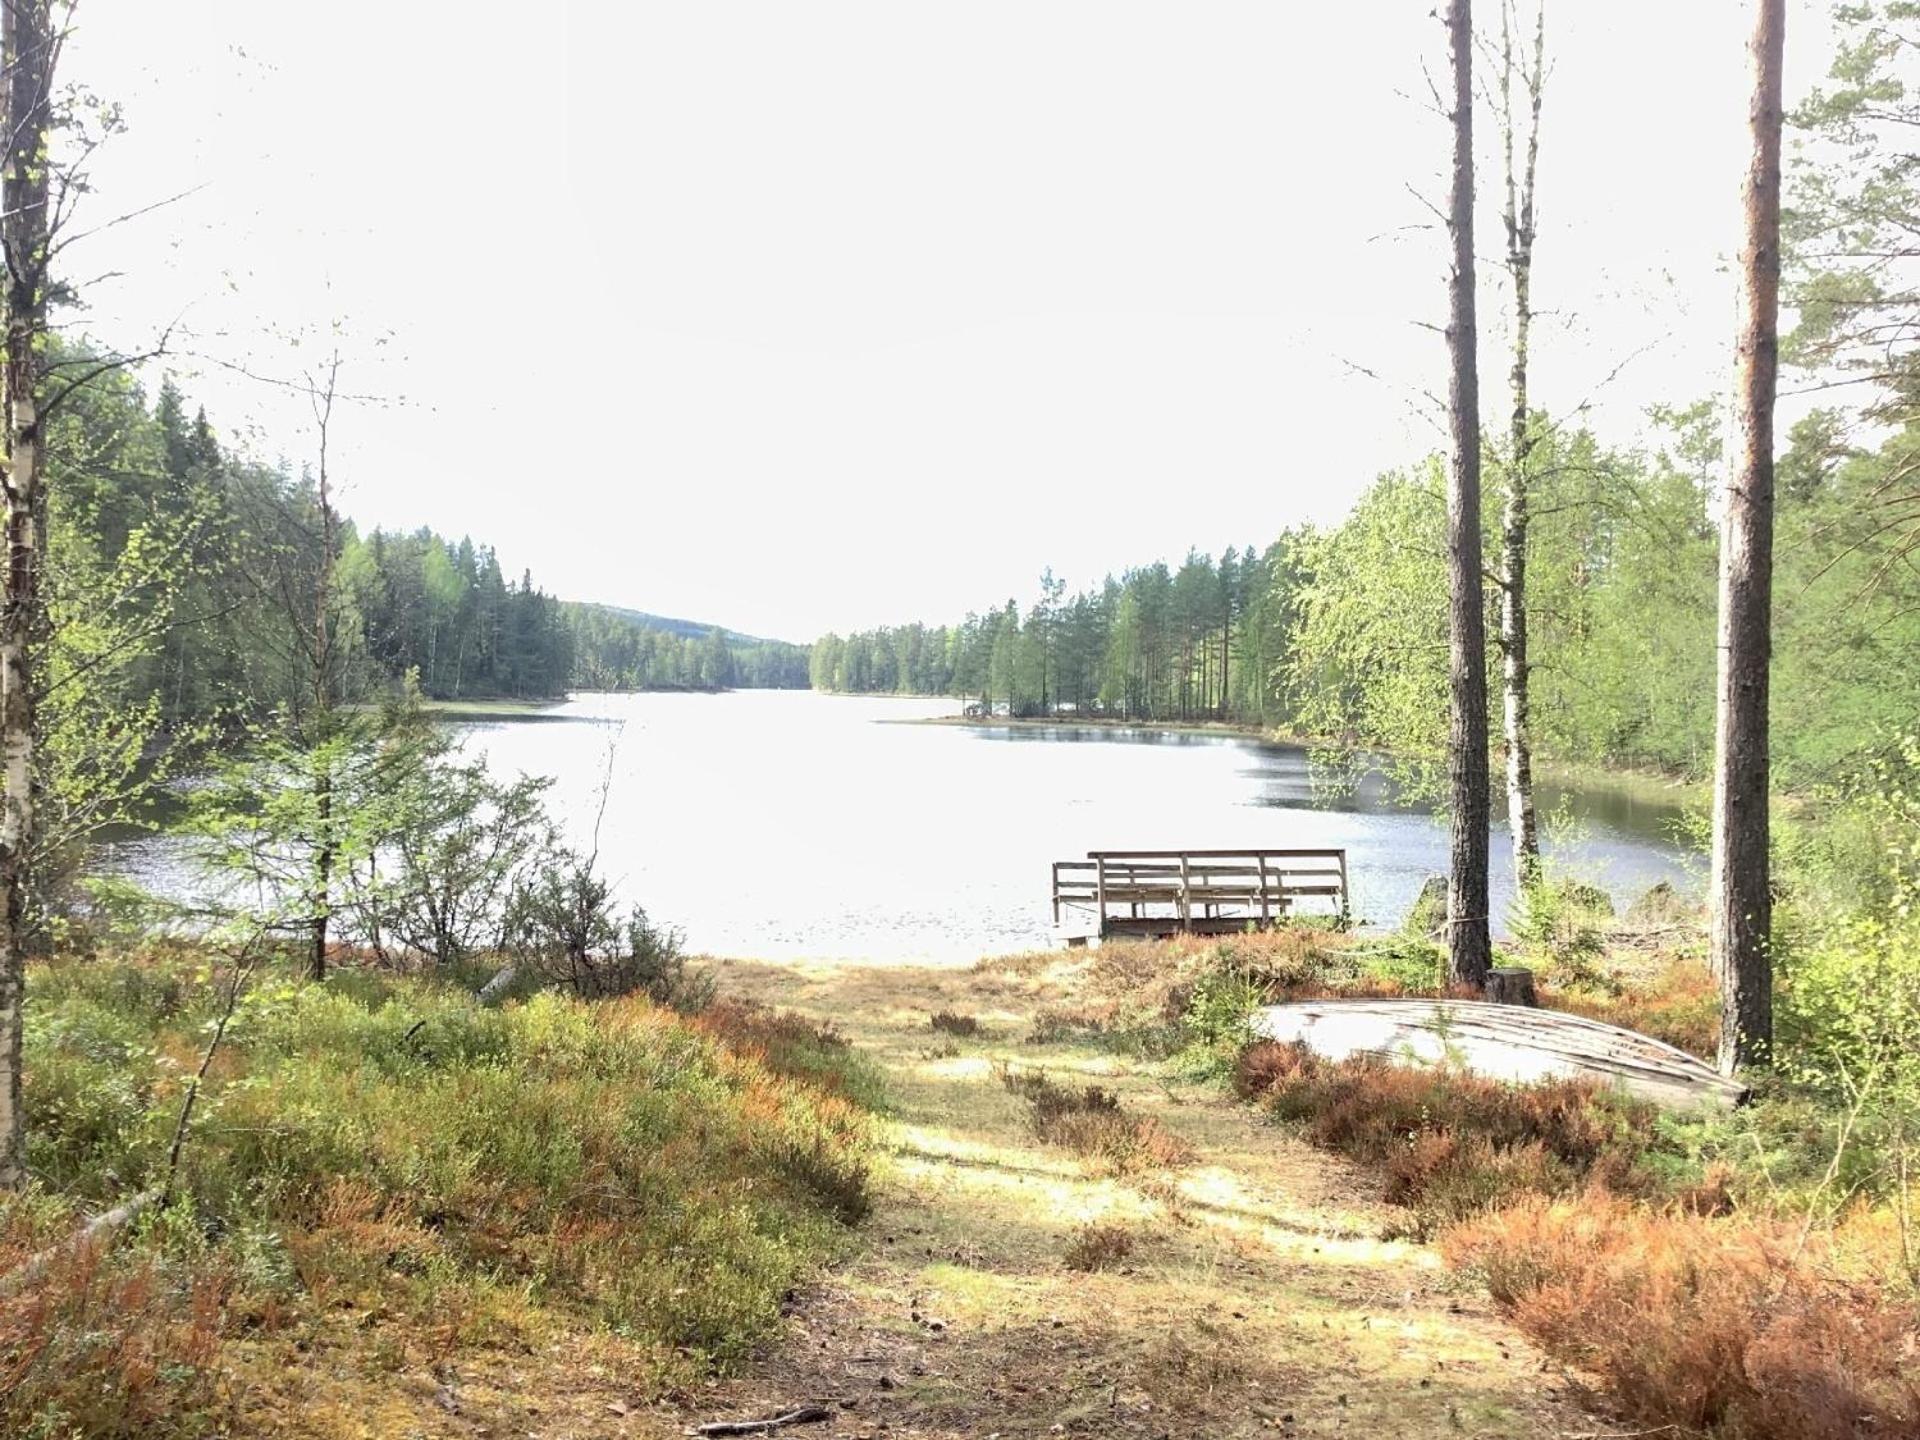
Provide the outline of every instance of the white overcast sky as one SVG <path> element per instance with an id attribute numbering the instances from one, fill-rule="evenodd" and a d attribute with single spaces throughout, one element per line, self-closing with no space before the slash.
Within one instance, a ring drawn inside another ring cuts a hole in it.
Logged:
<path id="1" fill-rule="evenodd" d="M 442 0 L 82 0 L 66 74 L 123 103 L 130 129 L 101 163 L 94 221 L 191 189 L 189 198 L 75 248 L 73 275 L 119 274 L 90 289 L 92 330 L 128 347 L 177 320 L 175 370 L 229 439 L 300 460 L 313 445 L 297 407 L 223 364 L 282 374 L 317 359 L 331 321 L 346 321 L 344 387 L 404 402 L 349 408 L 334 431 L 345 509 L 361 524 L 470 533 L 556 592 L 791 638 L 1028 598 L 1045 564 L 1078 586 L 1124 565 L 1266 541 L 1293 521 L 1336 518 L 1371 477 L 1438 442 L 1422 393 L 1444 389 L 1443 312 L 1444 242 L 1425 205 L 1442 194 L 1449 136 L 1426 106 L 1422 67 L 1441 64 L 1432 0 L 1205 0 L 1201 3 L 625 0 Z M 1541 167 L 1537 397 L 1556 411 L 1591 398 L 1597 427 L 1629 439 L 1647 402 L 1725 393 L 1730 373 L 1747 80 L 1748 0 L 1548 0 L 1552 63 Z M 1797 95 L 1826 68 L 1824 7 L 1793 6 L 1789 87 Z M 1488 413 L 1504 403 L 1500 294 L 1483 269 Z M 1500 239 L 1491 207 L 1480 228 L 1489 255 Z"/>

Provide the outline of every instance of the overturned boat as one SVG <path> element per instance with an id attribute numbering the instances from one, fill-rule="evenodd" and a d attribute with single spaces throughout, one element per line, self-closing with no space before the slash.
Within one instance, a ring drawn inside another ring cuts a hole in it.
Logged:
<path id="1" fill-rule="evenodd" d="M 1747 1099 L 1748 1089 L 1687 1052 L 1638 1032 L 1562 1012 L 1481 1001 L 1444 999 L 1328 999 L 1266 1006 L 1255 1012 L 1251 1025 L 1258 1038 L 1300 1043 L 1327 1060 L 1367 1055 L 1392 1063 L 1427 1068 L 1453 1067 L 1484 1077 L 1521 1083 L 1580 1078 L 1610 1085 L 1668 1109 L 1737 1105 Z"/>

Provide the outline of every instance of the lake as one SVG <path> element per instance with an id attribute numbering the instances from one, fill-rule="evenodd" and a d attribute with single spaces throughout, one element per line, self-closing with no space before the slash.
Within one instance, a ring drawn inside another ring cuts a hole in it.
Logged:
<path id="1" fill-rule="evenodd" d="M 717 955 L 958 961 L 1050 943 L 1049 863 L 1099 849 L 1347 847 L 1356 918 L 1397 923 L 1426 877 L 1446 868 L 1445 824 L 1424 807 L 1403 803 L 1377 774 L 1350 788 L 1319 787 L 1305 751 L 1237 737 L 1086 726 L 969 726 L 914 723 L 956 714 L 955 701 L 829 696 L 793 691 L 742 691 L 725 694 L 582 694 L 534 717 L 460 723 L 464 745 L 485 753 L 495 770 L 553 776 L 552 807 L 576 842 L 590 840 L 603 776 L 612 775 L 598 846 L 606 872 L 655 919 L 682 929 L 694 950 Z M 1540 811 L 1572 819 L 1546 846 L 1554 861 L 1627 901 L 1659 880 L 1698 890 L 1698 858 L 1674 838 L 1678 807 L 1642 801 L 1626 788 L 1541 788 Z M 111 864 L 170 892 L 191 886 L 176 843 L 159 837 L 117 844 Z M 1503 829 L 1493 837 L 1495 929 L 1511 904 Z"/>

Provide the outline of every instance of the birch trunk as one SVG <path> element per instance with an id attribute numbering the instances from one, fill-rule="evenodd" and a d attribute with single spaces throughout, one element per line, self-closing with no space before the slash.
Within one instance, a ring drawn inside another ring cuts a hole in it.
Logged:
<path id="1" fill-rule="evenodd" d="M 314 749 L 313 787 L 316 823 L 310 878 L 310 978 L 317 982 L 326 980 L 333 880 L 338 851 L 335 827 L 333 774 L 336 697 L 334 680 L 335 661 L 330 613 L 334 583 L 338 523 L 332 507 L 328 464 L 331 414 L 335 398 L 340 360 L 336 350 L 326 371 L 325 390 L 315 389 L 312 399 L 318 435 L 317 497 L 320 527 L 310 648 L 313 713 L 307 736 Z"/>
<path id="2" fill-rule="evenodd" d="M 1710 910 L 1710 955 L 1722 992 L 1721 1069 L 1727 1073 L 1767 1059 L 1772 1040 L 1771 905 L 1769 866 L 1769 687 L 1774 488 L 1774 413 L 1778 360 L 1778 309 L 1784 0 L 1756 0 L 1750 121 L 1752 152 L 1745 188 L 1746 237 L 1742 257 L 1744 312 L 1737 348 L 1740 461 L 1725 498 L 1722 525 L 1719 600 L 1717 724 Z"/>
<path id="3" fill-rule="evenodd" d="M 1524 79 L 1529 104 L 1524 166 L 1516 169 L 1516 128 L 1512 101 L 1515 61 L 1510 13 L 1503 9 L 1501 103 L 1506 185 L 1504 220 L 1507 242 L 1507 265 L 1515 297 L 1513 345 L 1509 378 L 1512 397 L 1509 449 L 1502 520 L 1500 637 L 1503 687 L 1503 737 L 1508 818 L 1517 892 L 1524 898 L 1539 878 L 1539 845 L 1531 766 L 1529 642 L 1527 600 L 1532 438 L 1529 392 L 1532 266 L 1535 235 L 1535 183 L 1544 74 L 1544 3 L 1538 11 L 1531 56 Z"/>
<path id="4" fill-rule="evenodd" d="M 0 244 L 5 254 L 4 360 L 5 454 L 0 470 L 4 493 L 7 552 L 0 604 L 0 767 L 5 793 L 0 796 L 0 1189 L 18 1188 L 26 1182 L 22 1062 L 28 860 L 33 827 L 35 715 L 31 636 L 37 612 L 41 562 L 41 464 L 39 342 L 44 330 L 49 239 L 47 140 L 54 41 L 49 0 L 9 0 L 0 7 L 0 64 L 4 64 L 6 149 L 0 195 Z"/>
<path id="5" fill-rule="evenodd" d="M 1448 225 L 1452 246 L 1447 335 L 1451 368 L 1449 391 L 1452 449 L 1448 493 L 1451 713 L 1449 743 L 1451 832 L 1447 930 L 1450 979 L 1477 988 L 1485 984 L 1491 953 L 1488 910 L 1489 788 L 1480 490 L 1481 484 L 1473 218 L 1474 194 L 1471 0 L 1450 0 L 1446 13 L 1453 79 L 1453 163 Z"/>

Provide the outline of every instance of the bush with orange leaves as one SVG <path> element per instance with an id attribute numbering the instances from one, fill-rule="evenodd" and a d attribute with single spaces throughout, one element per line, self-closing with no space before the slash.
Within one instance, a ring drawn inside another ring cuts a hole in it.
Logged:
<path id="1" fill-rule="evenodd" d="M 1695 958 L 1677 956 L 1603 993 L 1542 987 L 1543 1005 L 1644 1033 L 1704 1059 L 1717 1056 L 1720 1015 L 1719 991 L 1705 964 Z"/>
<path id="2" fill-rule="evenodd" d="M 1520 1088 L 1454 1070 L 1408 1068 L 1365 1057 L 1331 1062 L 1300 1045 L 1263 1042 L 1243 1053 L 1233 1081 L 1237 1092 L 1299 1128 L 1311 1142 L 1358 1160 L 1382 1174 L 1384 1198 L 1409 1210 L 1405 1232 L 1419 1237 L 1526 1193 L 1560 1194 L 1591 1180 L 1625 1192 L 1648 1193 L 1656 1186 L 1644 1163 L 1653 1127 L 1651 1108 L 1585 1082 L 1562 1081 Z"/>
<path id="3" fill-rule="evenodd" d="M 0 1297 L 0 1414 L 10 1436 L 195 1437 L 216 1431 L 226 1400 L 210 1364 L 217 1350 L 229 1277 L 222 1268 L 190 1270 L 160 1257 L 89 1249 L 45 1249 L 71 1228 L 66 1206 L 51 1203 L 39 1206 L 17 1205 L 0 1226 L 0 1271 L 9 1271 L 30 1257 L 46 1254 L 49 1263 L 31 1280 Z"/>
<path id="4" fill-rule="evenodd" d="M 1657 1211 L 1599 1190 L 1565 1200 L 1534 1197 L 1449 1230 L 1440 1243 L 1450 1263 L 1481 1276 L 1497 1303 L 1550 1354 L 1598 1381 L 1623 1420 L 1639 1425 L 1757 1440 L 1909 1440 L 1920 1437 L 1920 1300 L 1841 1264 L 1828 1241 L 1781 1221 Z"/>

